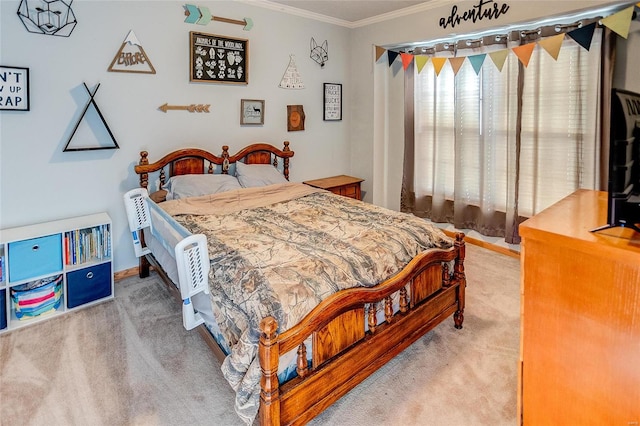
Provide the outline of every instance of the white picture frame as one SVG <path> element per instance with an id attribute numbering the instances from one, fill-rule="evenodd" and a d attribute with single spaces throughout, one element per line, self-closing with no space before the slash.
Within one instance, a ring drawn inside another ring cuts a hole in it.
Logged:
<path id="1" fill-rule="evenodd" d="M 30 107 L 29 92 L 29 69 L 21 67 L 5 66 L 0 65 L 0 110 L 29 111 Z"/>

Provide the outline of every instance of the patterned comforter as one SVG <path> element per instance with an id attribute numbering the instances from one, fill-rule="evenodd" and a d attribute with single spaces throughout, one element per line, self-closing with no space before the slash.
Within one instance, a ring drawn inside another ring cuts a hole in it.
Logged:
<path id="1" fill-rule="evenodd" d="M 358 286 L 374 286 L 400 271 L 415 255 L 429 248 L 449 248 L 454 242 L 441 231 L 424 220 L 408 214 L 396 212 L 300 184 L 288 183 L 259 188 L 250 188 L 213 195 L 164 202 L 160 205 L 190 232 L 206 234 L 211 265 L 209 283 L 214 313 L 221 330 L 232 348 L 222 367 L 223 374 L 236 392 L 236 411 L 247 424 L 252 423 L 258 411 L 260 371 L 257 353 L 260 320 L 270 315 L 278 321 L 279 333 L 293 326 L 326 297 L 340 290 Z"/>

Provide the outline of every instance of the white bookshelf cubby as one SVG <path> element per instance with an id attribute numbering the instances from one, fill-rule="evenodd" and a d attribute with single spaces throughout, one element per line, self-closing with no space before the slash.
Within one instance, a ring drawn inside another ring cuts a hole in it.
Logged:
<path id="1" fill-rule="evenodd" d="M 0 230 L 0 334 L 114 298 L 114 288 L 112 258 L 112 222 L 107 212 Z"/>

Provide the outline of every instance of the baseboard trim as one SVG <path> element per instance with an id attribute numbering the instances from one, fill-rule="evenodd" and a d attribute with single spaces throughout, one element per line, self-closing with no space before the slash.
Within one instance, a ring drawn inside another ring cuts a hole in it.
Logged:
<path id="1" fill-rule="evenodd" d="M 520 258 L 520 254 L 518 251 L 514 250 L 474 238 L 473 237 L 465 236 L 465 240 L 467 243 L 475 245 L 495 252 L 515 258 Z M 456 232 L 444 229 L 443 230 L 448 236 L 453 237 L 455 236 Z"/>
<path id="2" fill-rule="evenodd" d="M 138 275 L 138 267 L 135 267 L 114 273 L 114 281 L 116 282 L 121 280 L 124 279 Z"/>

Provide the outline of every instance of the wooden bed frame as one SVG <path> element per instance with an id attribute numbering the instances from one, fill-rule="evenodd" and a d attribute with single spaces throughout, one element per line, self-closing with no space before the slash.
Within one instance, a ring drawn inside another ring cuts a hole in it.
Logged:
<path id="1" fill-rule="evenodd" d="M 464 268 L 465 250 L 464 234 L 457 233 L 453 248 L 427 250 L 414 258 L 401 272 L 372 288 L 351 288 L 334 294 L 319 304 L 297 325 L 278 335 L 277 321 L 271 317 L 264 318 L 260 325 L 259 361 L 262 370 L 259 420 L 261 425 L 305 424 L 403 350 L 447 318 L 453 314 L 455 328 L 462 328 L 466 281 Z M 289 160 L 295 153 L 289 149 L 289 142 L 285 141 L 283 150 L 266 143 L 251 144 L 231 157 L 224 145 L 221 157 L 199 149 L 185 149 L 172 152 L 150 165 L 147 152 L 143 151 L 135 171 L 140 177 L 140 185 L 148 190 L 149 173 L 160 171 L 160 189 L 165 185 L 167 165 L 170 176 L 191 173 L 228 173 L 229 164 L 242 160 L 248 164 L 274 164 L 277 168 L 281 159 L 283 173 L 288 180 Z M 297 367 L 298 376 L 280 385 L 277 376 L 280 356 L 297 347 Z M 150 253 L 140 258 L 140 277 L 148 277 L 150 263 L 180 300 L 180 293 Z M 225 355 L 207 329 L 201 324 L 199 331 L 221 362 Z M 376 323 L 376 302 L 383 302 L 385 321 Z M 312 339 L 312 362 L 309 366 L 304 342 L 310 335 Z M 399 292 L 400 310 L 394 314 L 391 296 Z M 453 274 L 448 268 L 453 261 Z M 365 321 L 369 328 L 365 332 Z"/>

